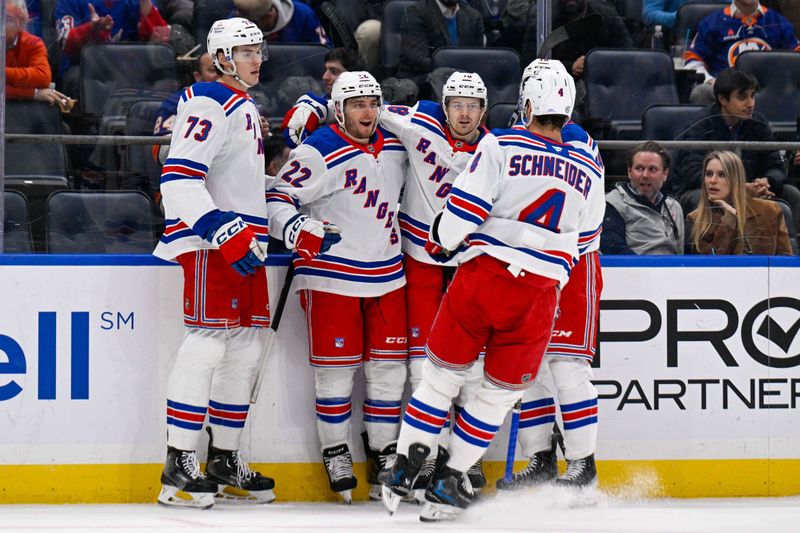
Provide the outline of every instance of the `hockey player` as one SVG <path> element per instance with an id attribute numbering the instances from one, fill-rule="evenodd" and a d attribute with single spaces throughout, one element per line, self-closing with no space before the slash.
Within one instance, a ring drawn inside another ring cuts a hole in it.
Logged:
<path id="1" fill-rule="evenodd" d="M 440 448 L 433 479 L 426 492 L 426 503 L 419 517 L 423 520 L 449 519 L 472 502 L 473 492 L 465 472 L 485 452 L 511 406 L 518 401 L 535 376 L 550 337 L 560 287 L 566 283 L 578 256 L 579 228 L 602 222 L 602 212 L 592 210 L 586 201 L 593 186 L 602 185 L 602 170 L 588 153 L 561 143 L 561 130 L 574 106 L 575 88 L 571 77 L 556 69 L 546 69 L 526 82 L 523 94 L 527 130 L 495 130 L 481 141 L 466 169 L 455 180 L 444 210 L 432 224 L 426 249 L 435 257 L 446 256 L 465 246 L 455 278 L 443 300 L 429 336 L 422 381 L 411 397 L 399 436 L 396 460 L 380 473 L 385 503 L 392 513 L 401 497 L 410 489 L 452 403 L 481 347 L 486 346 L 485 376 L 478 391 L 459 414 L 447 449 Z"/>
<path id="2" fill-rule="evenodd" d="M 441 103 L 423 100 L 412 106 L 389 106 L 381 118 L 381 125 L 398 135 L 409 154 L 410 175 L 405 188 L 399 216 L 406 280 L 406 301 L 408 308 L 409 374 L 413 392 L 421 380 L 422 365 L 426 358 L 425 347 L 429 332 L 444 292 L 452 277 L 457 264 L 455 256 L 443 263 L 435 261 L 425 251 L 424 247 L 431 223 L 443 207 L 455 177 L 465 168 L 478 143 L 488 133 L 480 122 L 488 108 L 487 89 L 477 73 L 454 72 L 443 85 Z M 481 357 L 471 368 L 471 374 L 455 403 L 455 410 L 459 411 L 470 394 L 474 394 L 483 374 L 483 362 Z M 434 449 L 418 480 L 416 488 L 424 490 L 433 472 L 436 453 Z M 486 484 L 479 460 L 468 472 L 474 488 L 479 489 Z"/>
<path id="3" fill-rule="evenodd" d="M 309 358 L 315 374 L 317 427 L 331 488 L 349 502 L 357 481 L 353 474 L 349 443 L 352 389 L 356 372 L 363 364 L 366 381 L 366 398 L 363 409 L 368 441 L 383 462 L 394 453 L 401 410 L 401 400 L 406 377 L 407 349 L 403 266 L 396 213 L 405 174 L 406 152 L 398 138 L 377 125 L 382 107 L 381 87 L 368 72 L 359 71 L 342 73 L 333 86 L 332 96 L 337 124 L 320 128 L 295 150 L 287 164 L 280 171 L 267 201 L 271 220 L 271 232 L 294 251 L 295 281 L 308 322 Z"/>
<path id="4" fill-rule="evenodd" d="M 167 226 L 154 254 L 163 259 L 180 262 L 184 275 L 184 321 L 187 329 L 167 383 L 167 460 L 161 477 L 162 489 L 157 502 L 171 506 L 210 508 L 214 503 L 214 497 L 260 503 L 274 501 L 273 480 L 251 470 L 239 451 L 240 436 L 247 417 L 251 384 L 264 341 L 264 330 L 270 323 L 266 274 L 267 214 L 263 199 L 264 177 L 263 143 L 258 125 L 258 111 L 246 91 L 258 81 L 259 68 L 266 55 L 261 30 L 243 18 L 215 21 L 208 35 L 208 49 L 221 75 L 220 81 L 196 83 L 185 91 L 179 104 L 168 157 L 162 169 L 161 186 Z M 210 436 L 205 477 L 201 472 L 195 452 L 207 412 Z"/>
<path id="5" fill-rule="evenodd" d="M 555 480 L 557 485 L 570 486 L 587 486 L 595 483 L 597 478 L 594 460 L 597 430 L 597 392 L 591 381 L 593 375 L 590 365 L 596 349 L 600 294 L 602 289 L 602 277 L 598 250 L 602 228 L 590 218 L 588 227 L 579 228 L 579 261 L 572 271 L 569 284 L 563 289 L 559 302 L 559 311 L 541 368 L 532 386 L 525 391 L 522 400 L 518 437 L 523 455 L 530 458 L 529 464 L 508 482 L 502 479 L 497 481 L 497 489 L 511 489 L 530 487 Z M 556 410 L 554 396 L 558 398 L 564 430 L 563 437 L 564 451 L 568 466 L 566 473 L 558 478 L 556 448 L 560 435 L 552 433 Z M 562 129 L 562 140 L 575 146 L 590 150 L 596 146 L 589 136 L 577 125 L 571 122 Z M 594 212 L 604 213 L 605 203 L 603 182 L 589 192 L 587 201 Z M 544 68 L 564 69 L 559 61 L 535 60 L 530 66 L 532 74 Z M 602 166 L 602 162 L 596 157 L 597 164 Z"/>

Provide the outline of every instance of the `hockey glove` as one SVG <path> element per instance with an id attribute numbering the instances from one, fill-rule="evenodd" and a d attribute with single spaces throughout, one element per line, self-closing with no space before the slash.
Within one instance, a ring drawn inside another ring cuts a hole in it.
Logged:
<path id="1" fill-rule="evenodd" d="M 317 256 L 324 253 L 341 240 L 340 229 L 336 225 L 316 220 L 304 215 L 298 214 L 286 223 L 284 240 L 287 248 L 295 250 L 302 258 L 308 260 L 313 259 Z"/>
<path id="2" fill-rule="evenodd" d="M 434 220 L 429 233 L 427 241 L 424 247 L 429 256 L 437 262 L 444 263 L 448 262 L 453 256 L 464 248 L 463 246 L 459 246 L 457 250 L 449 250 L 443 247 L 439 241 L 438 230 L 439 223 L 441 219 L 442 213 L 439 213 Z"/>
<path id="3" fill-rule="evenodd" d="M 254 274 L 257 268 L 264 265 L 266 260 L 266 244 L 258 241 L 254 233 L 234 211 L 222 212 L 217 221 L 206 231 L 205 239 L 217 246 L 224 257 L 238 273 L 242 275 Z"/>
<path id="4" fill-rule="evenodd" d="M 325 123 L 327 119 L 327 101 L 322 97 L 316 96 L 310 93 L 307 93 L 300 97 L 295 105 L 285 116 L 281 127 L 288 146 L 293 149 L 299 145 L 312 133 L 316 130 L 320 123 Z"/>

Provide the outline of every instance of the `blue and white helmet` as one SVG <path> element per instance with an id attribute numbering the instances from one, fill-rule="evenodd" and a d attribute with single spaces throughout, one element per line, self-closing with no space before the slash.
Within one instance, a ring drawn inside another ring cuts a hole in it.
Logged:
<path id="1" fill-rule="evenodd" d="M 340 125 L 344 125 L 344 104 L 347 99 L 361 97 L 376 97 L 381 108 L 383 107 L 382 91 L 381 86 L 369 72 L 363 71 L 348 71 L 342 73 L 333 84 L 331 94 L 331 98 L 334 104 L 334 109 L 336 120 Z"/>
<path id="2" fill-rule="evenodd" d="M 236 71 L 236 67 L 233 61 L 233 49 L 238 46 L 257 45 L 262 45 L 262 57 L 266 61 L 266 48 L 263 33 L 256 24 L 244 18 L 237 17 L 222 19 L 214 22 L 207 36 L 207 48 L 215 66 L 222 72 L 235 77 L 241 83 L 250 87 L 240 79 Z M 222 51 L 224 58 L 233 65 L 231 71 L 226 70 L 219 61 L 217 57 L 217 51 Z"/>
<path id="3" fill-rule="evenodd" d="M 533 116 L 554 115 L 561 115 L 570 116 L 574 108 L 575 96 L 575 87 L 574 80 L 560 61 L 552 60 L 536 60 L 526 68 L 527 80 L 523 74 L 523 82 L 520 94 L 520 99 L 523 115 L 526 105 L 530 106 Z"/>

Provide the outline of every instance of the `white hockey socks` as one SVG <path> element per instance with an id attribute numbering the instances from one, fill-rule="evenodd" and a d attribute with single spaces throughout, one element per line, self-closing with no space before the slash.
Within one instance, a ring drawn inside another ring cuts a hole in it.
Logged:
<path id="1" fill-rule="evenodd" d="M 187 330 L 175 357 L 175 361 L 167 382 L 167 412 L 168 446 L 181 450 L 192 451 L 196 450 L 207 412 L 213 374 L 225 354 L 227 332 L 223 330 L 191 329 Z"/>
<path id="2" fill-rule="evenodd" d="M 230 331 L 225 354 L 215 371 L 213 377 L 209 402 L 208 421 L 213 430 L 214 446 L 219 449 L 232 451 L 240 449 L 240 438 L 247 419 L 250 403 L 250 393 L 259 358 L 266 339 L 266 332 L 260 328 L 238 328 Z"/>
<path id="3" fill-rule="evenodd" d="M 523 391 L 514 391 L 500 388 L 495 385 L 484 380 L 474 398 L 469 400 L 457 417 L 448 448 L 451 455 L 447 466 L 464 473 L 479 459 L 484 455 L 507 413 L 522 395 Z"/>
<path id="4" fill-rule="evenodd" d="M 422 372 L 422 379 L 409 401 L 404 415 L 397 446 L 397 452 L 407 455 L 410 445 L 417 443 L 424 444 L 432 449 L 439 443 L 437 439 L 449 417 L 453 399 L 457 396 L 466 378 L 467 372 L 445 369 L 433 364 L 429 359 L 423 363 Z"/>
<path id="5" fill-rule="evenodd" d="M 366 396 L 363 408 L 363 421 L 368 435 L 369 445 L 374 451 L 381 451 L 387 446 L 396 441 L 400 422 L 402 397 L 406 381 L 407 369 L 405 361 L 368 361 L 363 364 L 366 381 Z"/>
<path id="6" fill-rule="evenodd" d="M 593 374 L 589 361 L 584 359 L 553 357 L 549 365 L 555 384 L 563 422 L 565 454 L 567 460 L 574 460 L 586 457 L 594 453 L 596 449 L 597 427 L 598 393 L 591 381 Z"/>
<path id="7" fill-rule="evenodd" d="M 553 391 L 552 376 L 548 365 L 552 359 L 546 356 L 543 360 L 534 382 L 531 387 L 525 390 L 522 399 L 520 415 L 518 438 L 522 455 L 527 458 L 531 458 L 535 453 L 551 449 L 551 436 L 556 416 L 556 408 Z"/>
<path id="8" fill-rule="evenodd" d="M 314 367 L 315 381 L 317 428 L 322 448 L 326 448 L 338 443 L 348 442 L 349 438 L 352 410 L 351 396 L 356 368 L 338 368 Z"/>

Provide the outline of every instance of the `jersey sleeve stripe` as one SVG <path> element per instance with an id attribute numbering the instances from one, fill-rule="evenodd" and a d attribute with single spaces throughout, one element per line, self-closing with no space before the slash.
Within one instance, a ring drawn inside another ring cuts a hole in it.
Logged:
<path id="1" fill-rule="evenodd" d="M 289 195 L 282 192 L 277 191 L 276 189 L 272 189 L 266 193 L 266 203 L 287 203 L 293 206 L 298 209 L 300 208 L 300 203 L 296 199 Z"/>
<path id="2" fill-rule="evenodd" d="M 229 116 L 233 113 L 242 105 L 247 102 L 247 100 L 243 98 L 239 98 L 230 108 L 225 111 L 225 116 Z"/>

